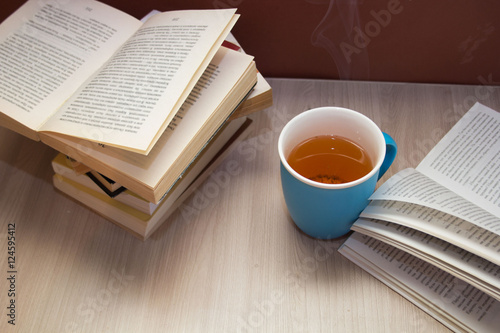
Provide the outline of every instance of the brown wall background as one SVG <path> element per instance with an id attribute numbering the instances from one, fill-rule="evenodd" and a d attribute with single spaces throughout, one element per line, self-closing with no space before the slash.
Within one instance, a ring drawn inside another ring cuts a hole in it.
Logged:
<path id="1" fill-rule="evenodd" d="M 232 32 L 247 52 L 255 56 L 259 70 L 267 77 L 306 78 L 385 81 L 500 85 L 500 1 L 494 0 L 292 0 L 288 1 L 268 0 L 141 0 L 137 1 L 103 0 L 105 2 L 140 19 L 152 9 L 167 10 L 199 8 L 222 8 L 237 7 L 241 17 Z M 0 21 L 4 19 L 25 1 L 13 0 L 3 4 L 0 10 Z M 39 0 L 45 2 L 71 1 L 67 0 Z"/>

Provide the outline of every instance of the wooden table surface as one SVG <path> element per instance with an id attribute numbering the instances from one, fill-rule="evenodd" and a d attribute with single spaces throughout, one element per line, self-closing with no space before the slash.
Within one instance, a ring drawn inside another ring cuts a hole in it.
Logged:
<path id="1" fill-rule="evenodd" d="M 399 155 L 383 180 L 403 168 L 414 167 L 467 110 L 477 101 L 500 111 L 500 87 L 270 79 L 274 95 L 274 106 L 252 116 L 254 127 L 251 136 L 226 158 L 215 172 L 224 182 L 209 178 L 145 243 L 55 190 L 51 184 L 52 171 L 50 163 L 56 152 L 41 143 L 31 141 L 0 127 L 0 332 L 447 332 L 445 327 L 377 280 L 341 256 L 336 250 L 343 240 L 321 241 L 310 238 L 297 230 L 287 213 L 281 190 L 277 141 L 281 129 L 291 117 L 310 108 L 329 105 L 347 107 L 364 113 L 395 138 L 399 147 Z M 15 224 L 16 279 L 9 281 L 7 240 L 11 224 Z M 8 324 L 9 304 L 8 290 L 15 290 L 15 326 Z M 239 166 L 237 175 L 227 175 L 225 169 L 230 160 Z"/>

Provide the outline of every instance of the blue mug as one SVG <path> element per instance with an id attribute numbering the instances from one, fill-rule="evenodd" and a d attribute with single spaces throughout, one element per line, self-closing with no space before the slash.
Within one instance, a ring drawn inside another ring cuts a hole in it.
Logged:
<path id="1" fill-rule="evenodd" d="M 369 198 L 375 189 L 376 183 L 383 175 L 394 161 L 397 151 L 397 146 L 394 140 L 387 134 L 382 132 L 374 122 L 362 114 L 345 108 L 335 107 L 322 107 L 306 111 L 298 115 L 287 123 L 280 134 L 278 145 L 281 167 L 281 183 L 286 204 L 291 217 L 297 227 L 309 236 L 320 239 L 332 239 L 340 237 L 348 233 L 352 225 L 369 202 Z M 318 135 L 335 135 L 344 137 L 360 145 L 370 157 L 374 167 L 368 174 L 356 180 L 340 184 L 327 184 L 313 181 L 299 174 L 288 164 L 287 159 L 292 149 L 303 141 Z"/>

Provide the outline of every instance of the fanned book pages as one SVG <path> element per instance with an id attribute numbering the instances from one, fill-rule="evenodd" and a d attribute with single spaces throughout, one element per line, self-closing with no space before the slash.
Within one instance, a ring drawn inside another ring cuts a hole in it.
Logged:
<path id="1" fill-rule="evenodd" d="M 129 15 L 102 3 L 90 0 L 78 0 L 53 3 L 34 0 L 29 0 L 0 25 L 0 62 L 2 69 L 0 76 L 0 119 L 2 125 L 31 138 L 44 140 L 40 133 L 49 133 L 54 136 L 94 142 L 147 155 L 162 135 L 204 72 L 238 18 L 234 9 L 214 10 L 192 10 L 158 13 L 143 23 Z"/>
<path id="2" fill-rule="evenodd" d="M 444 325 L 456 332 L 472 332 L 495 333 L 500 325 L 500 302 L 493 297 L 430 263 L 384 242 L 359 233 L 353 233 L 342 246 L 339 250 L 346 257 L 426 312 Z"/>
<path id="3" fill-rule="evenodd" d="M 496 332 L 500 323 L 500 143 L 500 113 L 477 102 L 431 151 L 415 169 L 406 169 L 399 172 L 382 185 L 370 198 L 371 202 L 351 228 L 356 232 L 339 251 L 367 269 L 453 329 L 467 331 Z M 455 299 L 445 304 L 439 304 L 434 301 L 441 296 L 442 289 L 420 289 L 420 282 L 398 270 L 407 270 L 400 265 L 387 271 L 381 265 L 385 265 L 384 261 L 392 261 L 396 254 L 426 265 L 426 273 L 433 272 L 427 280 L 429 284 L 438 282 L 432 281 L 433 277 L 444 276 L 465 286 L 461 289 L 454 289 Z M 392 247 L 380 260 L 379 247 L 370 246 L 376 240 Z M 463 302 L 475 307 L 464 311 Z M 363 239 L 357 234 L 365 234 Z"/>

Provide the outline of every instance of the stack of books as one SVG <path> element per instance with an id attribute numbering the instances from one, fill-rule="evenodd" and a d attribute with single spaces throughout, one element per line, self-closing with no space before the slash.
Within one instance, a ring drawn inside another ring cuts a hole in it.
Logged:
<path id="1" fill-rule="evenodd" d="M 180 177 L 158 202 L 149 201 L 118 183 L 63 154 L 59 153 L 51 163 L 54 171 L 53 182 L 54 186 L 62 192 L 95 211 L 105 218 L 128 231 L 139 238 L 144 240 L 148 238 L 169 216 L 188 197 L 212 174 L 213 170 L 217 167 L 239 142 L 247 136 L 251 127 L 251 120 L 242 117 L 227 123 L 184 171 Z"/>
<path id="2" fill-rule="evenodd" d="M 30 0 L 0 25 L 0 60 L 2 67 L 0 78 L 0 120 L 2 125 L 35 140 L 40 140 L 60 152 L 53 162 L 55 187 L 141 238 L 145 240 L 188 195 L 202 182 L 233 147 L 248 134 L 251 123 L 245 116 L 272 105 L 272 89 L 257 70 L 253 57 L 243 52 L 230 32 L 239 16 L 235 9 L 178 11 L 162 13 L 155 11 L 140 21 L 118 10 L 93 0 L 81 0 L 55 6 Z"/>

